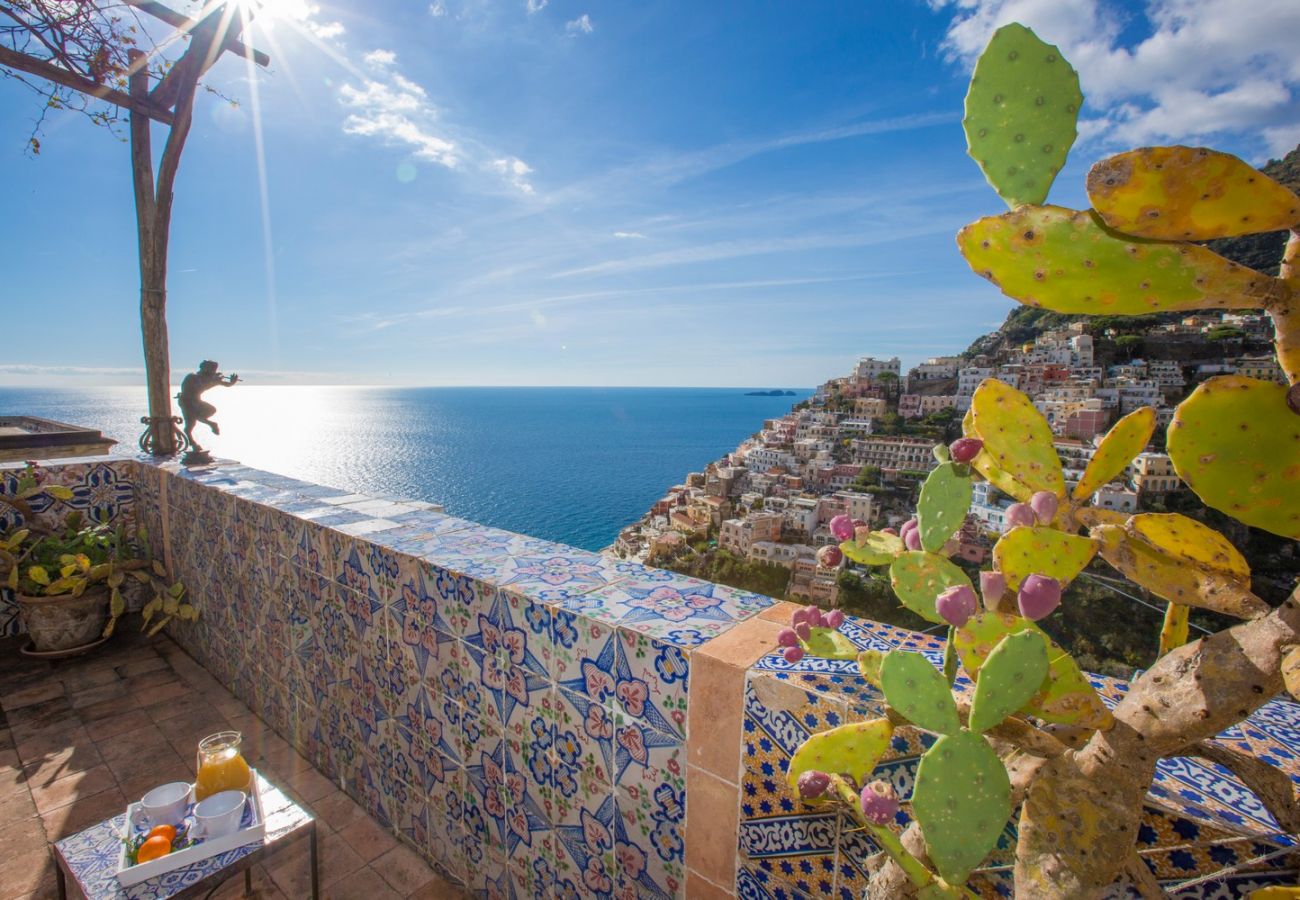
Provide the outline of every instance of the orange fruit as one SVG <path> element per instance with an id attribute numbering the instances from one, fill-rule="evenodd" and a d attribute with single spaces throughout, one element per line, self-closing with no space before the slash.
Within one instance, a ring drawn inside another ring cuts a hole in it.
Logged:
<path id="1" fill-rule="evenodd" d="M 171 852 L 171 841 L 163 835 L 156 835 L 146 839 L 137 851 L 137 863 L 143 863 L 163 857 Z"/>
<path id="2" fill-rule="evenodd" d="M 168 841 L 169 845 L 175 840 L 177 833 L 176 828 L 170 825 L 164 824 L 155 827 L 148 832 L 147 838 L 162 836 Z"/>

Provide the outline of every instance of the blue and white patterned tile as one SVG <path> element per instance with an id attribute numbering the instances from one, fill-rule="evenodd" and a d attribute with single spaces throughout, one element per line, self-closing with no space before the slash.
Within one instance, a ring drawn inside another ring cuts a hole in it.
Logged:
<path id="1" fill-rule="evenodd" d="M 615 702 L 624 713 L 662 731 L 684 737 L 686 725 L 689 676 L 688 654 L 680 647 L 653 639 L 633 631 L 619 629 L 618 680 L 615 686 Z"/>
<path id="2" fill-rule="evenodd" d="M 582 804 L 567 808 L 564 814 L 552 824 L 557 839 L 556 882 L 556 897 L 612 897 L 616 886 L 617 867 L 614 853 L 618 814 L 614 794 L 610 791 L 582 796 Z"/>
<path id="3" fill-rule="evenodd" d="M 565 788 L 561 793 L 569 797 L 584 780 L 610 786 L 614 784 L 615 751 L 615 713 L 609 705 L 591 700 L 586 694 L 573 692 L 557 686 L 551 697 L 554 711 L 552 737 L 557 785 Z"/>
<path id="4" fill-rule="evenodd" d="M 629 576 L 610 586 L 585 594 L 566 606 L 580 610 L 604 610 L 609 617 L 617 613 L 617 622 L 621 627 L 684 646 L 695 646 L 727 630 L 737 622 L 751 617 L 776 602 L 770 597 L 677 575 L 665 580 L 653 574 L 645 576 Z"/>
<path id="5" fill-rule="evenodd" d="M 670 898 L 684 896 L 685 884 L 684 835 L 686 800 L 684 792 L 667 783 L 662 783 L 651 792 L 616 788 L 617 816 L 615 822 L 615 857 L 619 896 L 636 897 Z"/>
<path id="6" fill-rule="evenodd" d="M 490 605 L 485 603 L 486 611 L 478 614 L 474 630 L 465 637 L 465 644 L 477 665 L 479 681 L 495 706 L 495 714 L 504 729 L 519 728 L 529 711 L 551 687 L 544 662 L 537 655 L 545 641 L 534 635 L 526 620 L 516 621 L 521 609 L 503 592 L 497 591 L 484 595 L 491 597 Z"/>

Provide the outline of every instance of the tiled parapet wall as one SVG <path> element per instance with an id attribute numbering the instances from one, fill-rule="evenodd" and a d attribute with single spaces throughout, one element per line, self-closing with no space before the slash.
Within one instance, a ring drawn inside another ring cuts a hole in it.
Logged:
<path id="1" fill-rule="evenodd" d="M 772 599 L 486 527 L 443 514 L 428 504 L 354 495 L 229 463 L 193 470 L 141 462 L 137 476 L 140 515 L 157 523 L 160 548 L 202 612 L 198 623 L 174 626 L 174 638 L 384 824 L 473 889 L 495 896 L 700 896 L 733 891 L 740 704 L 745 671 L 771 644 L 777 626 L 758 617 Z M 691 714 L 697 665 L 735 687 L 729 711 L 735 732 L 724 734 Z M 687 794 L 703 770 L 687 762 L 694 747 L 721 748 L 732 760 L 724 791 L 707 790 L 698 816 Z"/>
<path id="2" fill-rule="evenodd" d="M 0 504 L 0 535 L 17 526 L 55 528 L 60 527 L 69 512 L 78 511 L 89 519 L 111 523 L 131 521 L 135 497 L 133 480 L 136 464 L 130 460 L 106 457 L 65 460 L 40 467 L 39 472 L 43 482 L 68 487 L 72 492 L 72 498 L 65 501 L 56 499 L 47 493 L 39 494 L 27 501 L 36 521 L 27 523 L 9 506 Z M 0 636 L 9 636 L 21 632 L 16 603 L 7 588 L 0 587 Z M 0 463 L 0 493 L 16 494 L 18 479 L 24 468 L 24 463 Z"/>
<path id="3" fill-rule="evenodd" d="M 746 898 L 862 898 L 868 883 L 865 860 L 880 849 L 847 818 L 801 801 L 786 783 L 790 755 L 809 735 L 845 723 L 882 716 L 884 697 L 858 674 L 855 663 L 806 657 L 794 666 L 770 652 L 750 667 L 744 688 L 736 891 Z M 1174 898 L 1241 898 L 1260 886 L 1295 883 L 1296 875 L 1287 858 L 1275 854 L 1295 845 L 1249 791 L 1226 770 L 1201 760 L 1179 758 L 1161 761 L 1138 838 L 1138 853 Z M 1275 698 L 1244 723 L 1221 734 L 1217 741 L 1282 767 L 1300 785 L 1300 706 Z M 890 780 L 905 803 L 896 822 L 905 827 L 918 757 L 934 739 L 907 726 L 895 730 L 892 746 L 877 769 L 877 777 Z M 944 643 L 938 638 L 850 618 L 841 630 L 862 649 L 919 651 L 941 667 Z M 1011 870 L 1017 831 L 1011 823 L 984 869 L 970 884 L 982 897 L 1008 897 L 1014 892 Z M 1125 682 L 1099 676 L 1089 676 L 1106 703 L 1113 706 L 1128 690 Z M 1118 884 L 1110 897 L 1138 897 L 1136 891 Z M 956 687 L 968 691 L 973 685 L 962 675 Z M 1226 868 L 1234 870 L 1226 876 L 1203 878 Z M 1256 864 L 1251 861 L 1271 854 L 1275 857 Z"/>

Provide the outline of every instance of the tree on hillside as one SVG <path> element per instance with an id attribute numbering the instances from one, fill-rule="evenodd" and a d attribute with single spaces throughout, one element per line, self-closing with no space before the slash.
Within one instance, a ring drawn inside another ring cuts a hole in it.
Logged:
<path id="1" fill-rule="evenodd" d="M 31 154 L 39 154 L 41 129 L 49 110 L 69 109 L 82 113 L 97 124 L 114 127 L 124 114 L 128 119 L 139 250 L 141 320 L 149 403 L 141 447 L 160 456 L 175 453 L 180 442 L 171 404 L 166 309 L 166 274 L 173 194 L 180 157 L 189 134 L 198 81 L 227 50 L 266 66 L 268 58 L 238 42 L 239 35 L 257 8 L 255 0 L 201 3 L 192 17 L 152 0 L 0 0 L 0 73 L 29 87 L 41 98 L 40 113 L 27 141 Z M 150 127 L 155 122 L 168 127 L 156 170 Z M 174 29 L 164 41 L 153 41 L 154 19 Z"/>

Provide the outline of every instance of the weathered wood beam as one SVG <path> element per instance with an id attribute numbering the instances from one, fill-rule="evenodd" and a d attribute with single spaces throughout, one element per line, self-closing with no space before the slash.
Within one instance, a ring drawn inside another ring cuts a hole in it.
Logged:
<path id="1" fill-rule="evenodd" d="M 153 16 L 185 33 L 191 33 L 199 22 L 167 7 L 156 0 L 123 0 L 126 4 Z M 250 57 L 259 65 L 265 67 L 270 64 L 270 58 L 266 53 L 250 47 L 238 40 L 230 38 L 222 42 L 221 48 L 244 58 Z"/>
<path id="2" fill-rule="evenodd" d="M 28 73 L 92 96 L 109 103 L 132 111 L 169 126 L 173 120 L 172 114 L 152 103 L 139 101 L 120 91 L 97 83 L 86 77 L 0 45 L 0 65 L 19 71 Z"/>

